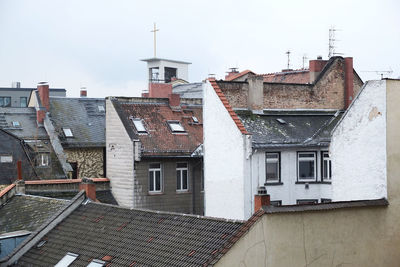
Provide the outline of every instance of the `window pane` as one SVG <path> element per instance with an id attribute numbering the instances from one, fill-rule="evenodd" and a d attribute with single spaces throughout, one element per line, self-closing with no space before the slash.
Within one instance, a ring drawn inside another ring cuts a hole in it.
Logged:
<path id="1" fill-rule="evenodd" d="M 279 172 L 278 174 L 279 168 L 278 163 L 268 163 L 266 164 L 267 174 L 267 180 L 277 180 L 279 177 Z"/>
<path id="2" fill-rule="evenodd" d="M 150 171 L 149 174 L 149 191 L 154 191 L 154 176 L 153 178 L 154 174 L 154 171 Z"/>
<path id="3" fill-rule="evenodd" d="M 187 170 L 183 170 L 182 173 L 182 181 L 183 185 L 182 188 L 183 190 L 187 190 L 188 188 Z"/>
<path id="4" fill-rule="evenodd" d="M 329 178 L 333 177 L 332 176 L 332 170 L 331 172 L 332 168 L 331 166 L 331 162 L 329 159 Z"/>
<path id="5" fill-rule="evenodd" d="M 5 97 L 4 100 L 4 107 L 11 107 L 11 97 Z"/>
<path id="6" fill-rule="evenodd" d="M 181 188 L 181 174 L 180 176 L 181 172 L 182 171 L 178 170 L 176 171 L 177 177 L 176 175 L 177 179 L 177 190 L 180 190 Z"/>
<path id="7" fill-rule="evenodd" d="M 173 132 L 184 132 L 185 130 L 181 124 L 179 123 L 181 122 L 168 122 L 170 127 Z"/>
<path id="8" fill-rule="evenodd" d="M 161 174 L 160 176 L 161 172 L 159 171 L 155 171 L 156 179 L 155 185 L 156 185 L 155 191 L 161 191 Z"/>
<path id="9" fill-rule="evenodd" d="M 328 168 L 328 162 L 329 161 L 325 160 L 323 162 L 323 178 L 327 178 L 328 171 L 327 166 Z"/>
<path id="10" fill-rule="evenodd" d="M 314 177 L 314 161 L 300 161 L 299 164 L 299 178 L 302 179 L 313 179 Z"/>
<path id="11" fill-rule="evenodd" d="M 20 97 L 20 107 L 27 107 L 27 97 Z"/>
<path id="12" fill-rule="evenodd" d="M 132 119 L 132 120 L 137 131 L 137 132 L 142 133 L 147 133 L 147 132 L 142 121 L 143 120 L 137 119 Z"/>
<path id="13" fill-rule="evenodd" d="M 278 159 L 279 157 L 278 153 L 267 153 L 266 156 L 267 159 Z"/>
<path id="14" fill-rule="evenodd" d="M 299 153 L 299 158 L 312 158 L 316 155 L 314 153 Z"/>

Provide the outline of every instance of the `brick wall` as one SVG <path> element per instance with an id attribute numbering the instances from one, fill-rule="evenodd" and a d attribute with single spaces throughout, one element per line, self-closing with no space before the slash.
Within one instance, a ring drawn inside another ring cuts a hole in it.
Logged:
<path id="1" fill-rule="evenodd" d="M 263 94 L 263 109 L 270 109 L 285 108 L 283 109 L 296 108 L 325 109 L 345 109 L 345 104 L 344 100 L 345 96 L 344 58 L 337 58 L 332 63 L 329 68 L 324 72 L 322 77 L 314 84 L 264 83 Z M 248 82 L 217 82 L 233 108 L 247 108 L 249 87 Z M 357 75 L 354 75 L 354 94 L 356 95 L 362 85 L 362 82 Z"/>
<path id="2" fill-rule="evenodd" d="M 185 213 L 193 213 L 192 207 L 193 177 L 193 169 L 194 167 L 195 207 L 195 214 L 203 215 L 203 193 L 201 192 L 201 185 L 202 165 L 200 159 L 151 159 L 144 159 L 141 161 L 135 163 L 135 171 L 134 202 L 135 208 L 143 208 L 155 210 L 167 211 Z M 149 178 L 149 163 L 161 163 L 162 174 L 163 178 L 163 189 L 161 194 L 151 194 L 148 192 Z M 176 162 L 188 162 L 189 170 L 189 192 L 176 192 Z"/>

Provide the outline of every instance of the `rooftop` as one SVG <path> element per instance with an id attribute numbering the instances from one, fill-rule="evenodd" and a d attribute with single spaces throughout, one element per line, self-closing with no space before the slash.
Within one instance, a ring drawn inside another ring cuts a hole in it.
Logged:
<path id="1" fill-rule="evenodd" d="M 224 252 L 223 248 L 232 246 L 234 236 L 243 225 L 243 221 L 236 221 L 181 214 L 122 208 L 110 205 L 89 202 L 81 205 L 45 236 L 46 242 L 42 247 L 34 246 L 17 261 L 19 266 L 39 265 L 54 266 L 69 252 L 79 255 L 70 266 L 85 266 L 93 259 L 103 260 L 112 266 L 203 266 L 220 258 Z"/>
<path id="2" fill-rule="evenodd" d="M 56 131 L 59 135 L 61 142 L 64 147 L 105 147 L 105 100 L 101 98 L 76 98 L 54 97 L 50 97 L 50 117 Z"/>
<path id="3" fill-rule="evenodd" d="M 149 58 L 147 59 L 143 59 L 140 61 L 149 62 L 160 61 L 164 61 L 176 63 L 181 64 L 191 64 L 193 63 L 183 61 L 173 60 L 162 58 Z"/>

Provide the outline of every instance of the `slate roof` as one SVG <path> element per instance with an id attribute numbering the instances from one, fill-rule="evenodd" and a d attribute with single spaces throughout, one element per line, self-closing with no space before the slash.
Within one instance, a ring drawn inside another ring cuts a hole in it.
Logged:
<path id="1" fill-rule="evenodd" d="M 202 110 L 202 106 L 188 106 L 182 105 L 180 109 L 172 109 L 168 103 L 168 99 L 154 98 L 113 98 L 112 102 L 128 134 L 132 140 L 140 140 L 142 147 L 142 156 L 146 157 L 159 156 L 189 156 L 203 143 Z M 172 133 L 167 121 L 179 121 L 185 130 L 185 133 Z M 146 134 L 139 134 L 133 124 L 131 118 L 136 118 L 141 119 L 148 133 Z M 197 118 L 199 122 L 195 124 L 192 118 L 193 116 Z"/>
<path id="2" fill-rule="evenodd" d="M 4 129 L 18 137 L 22 139 L 48 139 L 48 135 L 43 127 L 38 127 L 36 120 L 36 112 L 35 108 L 27 107 L 28 108 L 5 107 L 0 107 L 0 128 Z M 21 125 L 15 127 L 12 123 L 14 121 L 18 121 Z"/>
<path id="3" fill-rule="evenodd" d="M 70 201 L 27 195 L 15 195 L 3 205 L 0 205 L 0 234 L 21 230 L 34 231 L 51 217 Z"/>
<path id="4" fill-rule="evenodd" d="M 202 83 L 188 83 L 186 84 L 180 84 L 173 86 L 172 92 L 181 96 L 181 98 L 193 98 L 202 99 L 203 97 L 202 87 Z"/>
<path id="5" fill-rule="evenodd" d="M 328 146 L 330 142 L 332 129 L 340 119 L 343 113 L 338 111 L 306 110 L 302 111 L 298 110 L 293 110 L 265 111 L 261 114 L 253 114 L 251 111 L 237 110 L 238 115 L 247 131 L 253 135 L 252 144 L 253 148 L 293 147 L 320 146 Z"/>
<path id="6" fill-rule="evenodd" d="M 89 202 L 88 204 L 82 204 L 45 236 L 46 244 L 41 247 L 34 246 L 18 260 L 18 266 L 53 266 L 65 256 L 68 251 L 80 255 L 70 266 L 86 266 L 93 259 L 102 259 L 107 262 L 107 266 L 205 266 L 218 260 L 237 239 L 235 237 L 242 228 L 244 222 L 172 213 L 130 209 L 108 205 Z"/>
<path id="7" fill-rule="evenodd" d="M 310 83 L 310 71 L 307 69 L 302 69 L 298 70 L 292 70 L 274 73 L 262 74 L 264 83 L 265 82 L 272 83 L 289 83 L 302 84 L 306 84 Z"/>
<path id="8" fill-rule="evenodd" d="M 56 130 L 59 134 L 59 137 L 63 147 L 105 147 L 105 100 L 101 98 L 76 98 L 54 97 L 50 97 L 50 117 Z M 74 137 L 65 137 L 62 128 L 70 128 Z M 104 106 L 104 111 L 99 110 L 98 106 Z"/>

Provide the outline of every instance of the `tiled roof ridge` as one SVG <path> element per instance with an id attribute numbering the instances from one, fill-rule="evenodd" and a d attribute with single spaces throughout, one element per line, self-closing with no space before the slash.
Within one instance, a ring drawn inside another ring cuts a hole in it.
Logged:
<path id="1" fill-rule="evenodd" d="M 248 70 L 245 70 L 236 74 L 230 76 L 225 79 L 227 81 L 231 81 L 235 79 L 240 77 L 249 73 L 254 73 L 253 71 L 246 69 Z"/>
<path id="2" fill-rule="evenodd" d="M 202 219 L 210 220 L 215 221 L 233 223 L 242 223 L 240 224 L 246 223 L 246 221 L 235 219 L 231 219 L 215 217 L 198 215 L 181 213 L 176 212 L 164 211 L 153 210 L 140 208 L 131 208 L 122 206 L 118 206 L 111 204 L 89 201 L 90 204 L 100 205 L 103 206 L 107 206 L 119 209 L 131 210 L 145 212 L 158 214 L 165 215 L 174 215 L 184 217 L 188 217 Z"/>
<path id="3" fill-rule="evenodd" d="M 223 255 L 227 253 L 232 246 L 246 233 L 247 233 L 254 223 L 258 221 L 266 212 L 262 209 L 261 209 L 256 212 L 240 227 L 236 230 L 236 231 L 226 243 L 219 249 L 217 253 L 215 253 L 213 257 L 205 263 L 204 262 L 203 266 L 214 265 Z"/>
<path id="4" fill-rule="evenodd" d="M 210 78 L 208 79 L 213 88 L 220 99 L 225 108 L 228 112 L 234 122 L 242 134 L 250 135 L 249 134 L 243 124 L 235 112 L 234 112 L 227 99 L 220 88 L 219 87 L 215 79 L 216 78 Z"/>
<path id="5" fill-rule="evenodd" d="M 51 180 L 37 180 L 25 181 L 25 184 L 31 185 L 38 184 L 56 184 L 75 183 L 81 183 L 82 181 L 82 179 L 53 179 Z M 107 182 L 111 181 L 107 178 L 88 178 L 94 181 L 93 182 Z"/>
<path id="6" fill-rule="evenodd" d="M 283 71 L 277 72 L 268 73 L 260 74 L 255 75 L 257 76 L 267 76 L 280 75 L 291 74 L 296 73 L 309 72 L 309 69 L 293 69 L 293 70 L 282 72 Z"/>
<path id="7" fill-rule="evenodd" d="M 1 191 L 0 192 L 0 197 L 1 197 L 6 194 L 17 185 L 13 184 L 12 184 L 6 187 Z"/>

